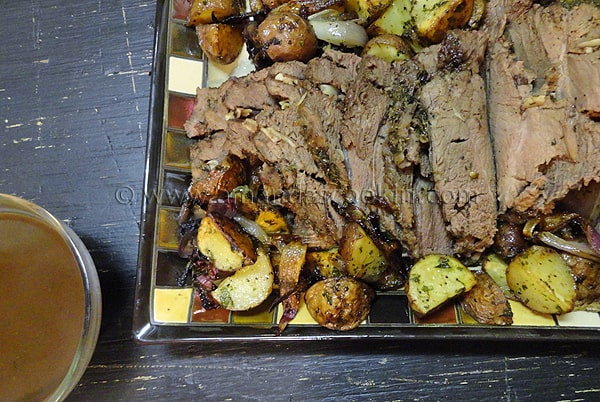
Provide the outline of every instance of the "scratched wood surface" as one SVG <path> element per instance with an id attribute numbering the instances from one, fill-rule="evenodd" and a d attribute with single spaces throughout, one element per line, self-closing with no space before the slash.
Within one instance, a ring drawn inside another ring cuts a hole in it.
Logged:
<path id="1" fill-rule="evenodd" d="M 25 2 L 3 1 L 0 23 L 0 192 L 16 194 L 41 204 L 70 225 L 87 244 L 96 262 L 103 290 L 104 312 L 99 343 L 90 365 L 69 401 L 222 400 L 247 401 L 358 400 L 600 400 L 600 344 L 477 342 L 430 342 L 421 340 L 371 343 L 314 343 L 178 345 L 138 345 L 132 341 L 131 326 L 144 165 L 145 141 L 152 55 L 155 3 L 139 0 L 81 0 L 73 3 L 59 0 L 32 0 Z"/>

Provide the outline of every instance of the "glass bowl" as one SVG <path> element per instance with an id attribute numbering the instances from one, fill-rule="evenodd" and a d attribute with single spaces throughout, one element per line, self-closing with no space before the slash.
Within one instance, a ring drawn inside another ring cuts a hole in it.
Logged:
<path id="1" fill-rule="evenodd" d="M 101 320 L 101 291 L 94 263 L 84 244 L 72 230 L 44 209 L 30 202 L 11 195 L 0 194 L 0 322 L 0 344 L 3 350 L 0 356 L 0 400 L 53 401 L 63 401 L 77 384 L 88 365 L 96 346 Z"/>

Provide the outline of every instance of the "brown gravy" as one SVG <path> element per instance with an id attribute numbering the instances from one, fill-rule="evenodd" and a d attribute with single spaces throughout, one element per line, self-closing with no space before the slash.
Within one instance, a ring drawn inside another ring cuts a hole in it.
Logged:
<path id="1" fill-rule="evenodd" d="M 85 312 L 85 297 L 82 277 L 75 258 L 66 242 L 51 226 L 37 221 L 28 216 L 10 213 L 0 213 L 0 400 L 42 400 L 50 395 L 58 386 L 67 373 L 75 355 L 83 331 Z"/>

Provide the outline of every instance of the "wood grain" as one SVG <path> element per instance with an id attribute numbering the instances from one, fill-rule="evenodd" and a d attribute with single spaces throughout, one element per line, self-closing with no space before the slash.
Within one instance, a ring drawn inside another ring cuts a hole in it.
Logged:
<path id="1" fill-rule="evenodd" d="M 153 42 L 155 3 L 137 0 L 64 2 L 57 0 L 34 0 L 27 2 L 5 2 L 0 18 L 0 167 L 0 192 L 16 194 L 41 204 L 70 225 L 89 247 L 98 269 L 103 290 L 104 314 L 99 342 L 91 364 L 68 400 L 73 401 L 140 401 L 155 400 L 280 401 L 447 400 L 600 400 L 600 343 L 434 342 L 418 339 L 402 342 L 283 342 L 275 344 L 220 343 L 188 345 L 144 345 L 133 343 L 131 329 L 143 178 Z"/>

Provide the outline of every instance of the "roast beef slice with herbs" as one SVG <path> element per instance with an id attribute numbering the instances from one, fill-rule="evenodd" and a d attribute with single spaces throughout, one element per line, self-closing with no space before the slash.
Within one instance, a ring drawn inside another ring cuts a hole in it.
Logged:
<path id="1" fill-rule="evenodd" d="M 553 210 L 556 203 L 570 191 L 600 180 L 600 158 L 596 152 L 600 139 L 600 124 L 597 118 L 600 101 L 600 48 L 584 46 L 591 40 L 600 37 L 600 10 L 590 5 L 582 5 L 569 10 L 556 3 L 546 7 L 534 3 L 529 9 L 505 15 L 505 33 L 491 48 L 487 62 L 489 117 L 490 130 L 495 147 L 499 206 L 501 213 L 511 208 L 546 213 Z M 500 10 L 515 9 L 517 2 L 503 6 Z M 501 14 L 493 2 L 491 14 Z"/>
<path id="2" fill-rule="evenodd" d="M 430 158 L 433 174 L 434 187 L 440 202 L 447 229 L 454 241 L 454 251 L 459 254 L 469 254 L 473 252 L 480 252 L 492 244 L 496 228 L 496 196 L 493 151 L 487 127 L 486 100 L 484 84 L 482 77 L 467 70 L 436 76 L 422 88 L 421 100 L 426 109 L 429 118 Z"/>

